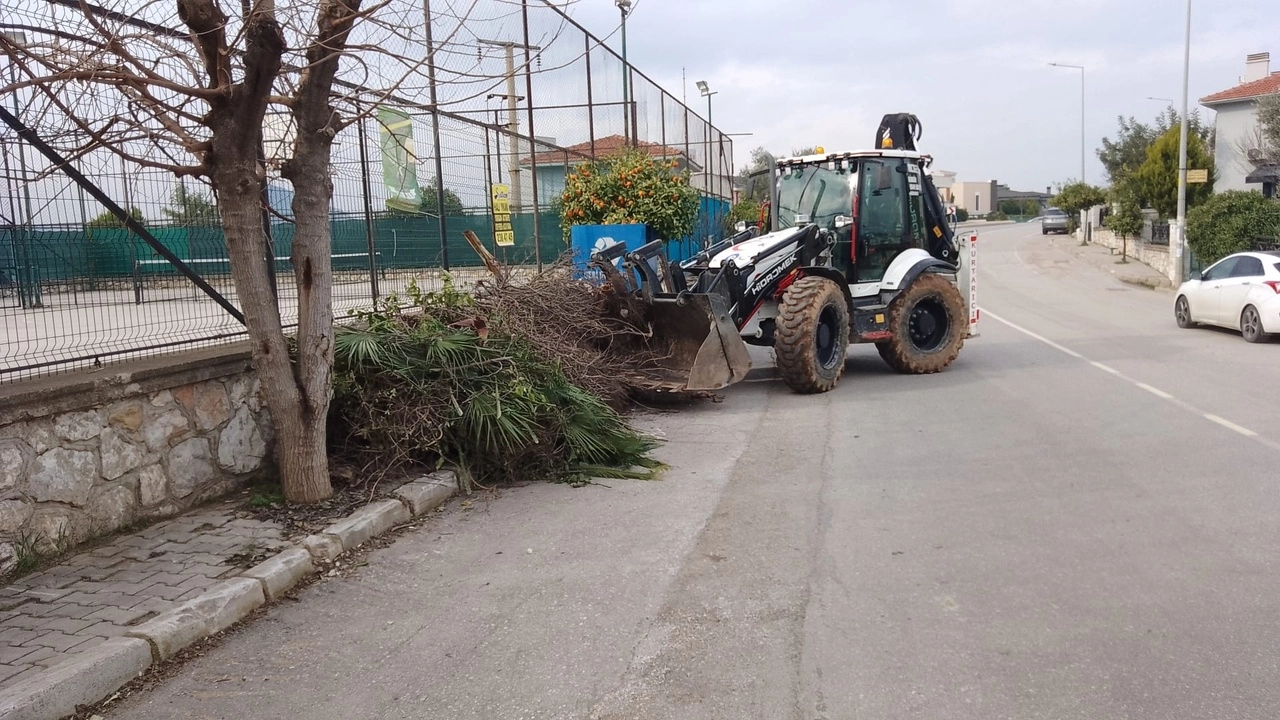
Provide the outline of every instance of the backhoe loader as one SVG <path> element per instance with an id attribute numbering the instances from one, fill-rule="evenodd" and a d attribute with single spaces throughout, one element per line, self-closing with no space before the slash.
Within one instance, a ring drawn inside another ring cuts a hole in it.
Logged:
<path id="1" fill-rule="evenodd" d="M 938 373 L 949 366 L 976 328 L 976 234 L 957 240 L 928 170 L 932 159 L 914 148 L 921 131 L 914 115 L 887 115 L 877 134 L 875 150 L 825 153 L 778 159 L 755 178 L 767 183 L 765 210 L 758 226 L 737 225 L 736 234 L 682 262 L 667 262 L 660 240 L 628 253 L 621 244 L 593 254 L 592 260 L 616 291 L 644 295 L 655 342 L 663 346 L 653 369 L 651 388 L 676 392 L 718 390 L 745 379 L 752 363 L 746 345 L 772 346 L 779 376 L 796 392 L 815 393 L 833 390 L 842 375 L 849 343 L 874 343 L 883 359 L 895 370 L 909 374 Z"/>

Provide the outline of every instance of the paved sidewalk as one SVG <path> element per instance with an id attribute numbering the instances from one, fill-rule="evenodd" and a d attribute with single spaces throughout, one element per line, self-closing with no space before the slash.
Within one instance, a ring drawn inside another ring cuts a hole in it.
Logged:
<path id="1" fill-rule="evenodd" d="M 22 578 L 0 589 L 0 689 L 4 689 L 114 637 L 123 636 L 129 629 L 206 591 L 221 580 L 241 574 L 247 567 L 289 546 L 279 525 L 250 518 L 230 501 L 205 507 L 67 558 L 61 564 Z"/>
<path id="2" fill-rule="evenodd" d="M 1115 250 L 1099 244 L 1082 245 L 1073 236 L 1048 236 L 1050 243 L 1064 248 L 1077 257 L 1127 283 L 1155 289 L 1170 289 L 1171 284 L 1167 277 L 1153 268 L 1130 256 L 1127 263 L 1119 263 L 1123 256 L 1120 250 Z"/>

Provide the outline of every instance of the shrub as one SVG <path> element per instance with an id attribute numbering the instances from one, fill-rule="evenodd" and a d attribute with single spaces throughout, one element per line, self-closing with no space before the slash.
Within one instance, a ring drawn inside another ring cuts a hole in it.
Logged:
<path id="1" fill-rule="evenodd" d="M 725 232 L 730 235 L 736 232 L 734 226 L 741 221 L 746 222 L 748 226 L 759 223 L 762 206 L 754 200 L 748 198 L 739 201 L 732 206 L 725 219 Z"/>
<path id="2" fill-rule="evenodd" d="M 966 208 L 956 208 L 956 214 L 957 222 L 964 222 L 968 221 L 970 217 L 969 213 Z"/>
<path id="3" fill-rule="evenodd" d="M 407 303 L 392 295 L 373 310 L 356 312 L 357 326 L 338 326 L 335 336 L 334 428 L 340 450 L 368 455 L 371 468 L 391 469 L 404 462 L 457 464 L 465 480 L 480 483 L 543 479 L 581 481 L 602 477 L 653 479 L 662 466 L 650 456 L 658 440 L 633 430 L 618 411 L 591 389 L 628 370 L 624 362 L 611 362 L 605 352 L 570 342 L 571 328 L 591 328 L 591 294 L 583 294 L 568 310 L 577 318 L 545 318 L 571 327 L 559 335 L 543 332 L 536 317 L 532 323 L 510 299 L 478 300 L 447 287 L 440 293 L 421 293 L 411 284 Z M 550 282 L 562 296 L 590 287 L 544 274 L 532 282 L 546 288 Z"/>
<path id="4" fill-rule="evenodd" d="M 1207 265 L 1232 253 L 1248 250 L 1255 239 L 1280 235 L 1280 202 L 1270 200 L 1255 192 L 1245 191 L 1226 191 L 1212 196 L 1189 212 L 1187 218 L 1187 242 L 1200 260 Z"/>
<path id="5" fill-rule="evenodd" d="M 690 185 L 688 171 L 676 172 L 677 162 L 653 157 L 634 148 L 627 148 L 606 159 L 581 165 L 566 176 L 566 188 L 561 197 L 563 208 L 561 223 L 566 239 L 573 225 L 644 223 L 661 239 L 672 240 L 686 237 L 693 232 L 699 209 L 699 192 Z"/>

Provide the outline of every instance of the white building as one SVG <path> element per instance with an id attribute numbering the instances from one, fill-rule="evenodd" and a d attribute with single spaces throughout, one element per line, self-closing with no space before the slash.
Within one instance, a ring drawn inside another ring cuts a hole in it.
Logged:
<path id="1" fill-rule="evenodd" d="M 1214 187 L 1215 191 L 1261 189 L 1260 185 L 1248 182 L 1246 178 L 1253 174 L 1258 183 L 1256 171 L 1269 162 L 1264 151 L 1256 110 L 1257 98 L 1280 93 L 1280 72 L 1271 73 L 1269 52 L 1249 55 L 1246 60 L 1245 73 L 1235 87 L 1201 98 L 1200 104 L 1215 111 L 1215 166 L 1217 177 Z"/>

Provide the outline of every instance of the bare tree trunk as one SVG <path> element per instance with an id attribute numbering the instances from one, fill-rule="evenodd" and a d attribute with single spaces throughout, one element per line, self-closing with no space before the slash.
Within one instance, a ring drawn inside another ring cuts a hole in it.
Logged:
<path id="1" fill-rule="evenodd" d="M 297 362 L 294 373 L 300 396 L 299 413 L 291 420 L 295 425 L 295 458 L 281 457 L 282 472 L 296 462 L 295 486 L 299 502 L 323 499 L 332 493 L 327 472 L 326 439 L 326 420 L 329 406 L 334 352 L 332 299 L 330 201 L 332 194 L 329 159 L 330 141 L 298 143 L 298 151 L 288 167 L 294 190 L 293 206 L 295 221 L 292 255 L 298 298 Z"/>
<path id="2" fill-rule="evenodd" d="M 297 280 L 299 320 L 296 361 L 290 354 L 265 260 L 261 186 L 266 174 L 256 155 L 268 95 L 279 68 L 283 41 L 274 18 L 264 14 L 253 18 L 247 30 L 246 78 L 226 102 L 215 104 L 208 120 L 211 129 L 210 176 L 217 193 L 227 242 L 233 278 L 252 343 L 252 358 L 277 432 L 282 489 L 288 500 L 305 504 L 322 500 L 332 495 L 325 440 L 333 356 L 329 269 L 328 197 L 330 190 L 327 155 L 331 140 L 313 148 L 306 162 L 299 163 L 294 186 L 302 200 L 294 203 L 297 225 L 294 243 L 294 267 Z M 314 152 L 326 153 L 318 160 Z"/>

